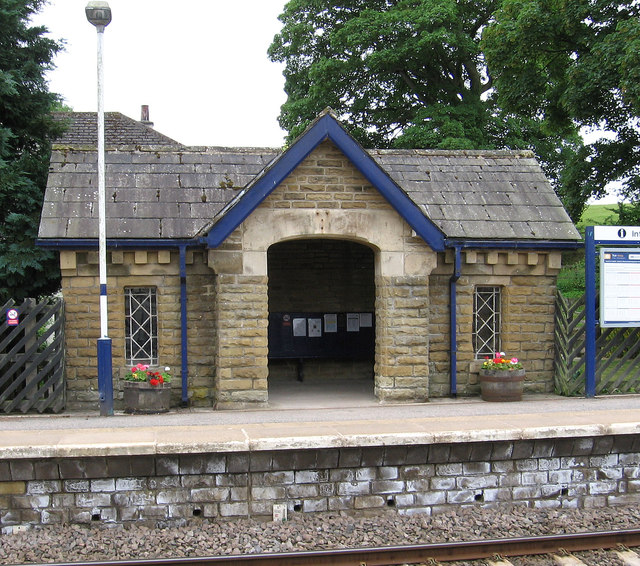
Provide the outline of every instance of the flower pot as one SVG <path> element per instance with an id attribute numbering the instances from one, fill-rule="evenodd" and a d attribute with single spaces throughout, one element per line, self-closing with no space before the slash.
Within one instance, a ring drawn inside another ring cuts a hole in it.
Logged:
<path id="1" fill-rule="evenodd" d="M 523 385 L 526 373 L 524 369 L 517 369 L 515 370 L 503 370 L 485 371 L 481 370 L 479 375 L 480 379 L 481 393 L 482 399 L 486 401 L 501 402 L 522 401 Z"/>
<path id="2" fill-rule="evenodd" d="M 148 414 L 168 412 L 170 407 L 171 392 L 171 388 L 170 384 L 151 385 L 147 382 L 124 381 L 123 395 L 124 407 L 124 412 L 134 414 Z"/>

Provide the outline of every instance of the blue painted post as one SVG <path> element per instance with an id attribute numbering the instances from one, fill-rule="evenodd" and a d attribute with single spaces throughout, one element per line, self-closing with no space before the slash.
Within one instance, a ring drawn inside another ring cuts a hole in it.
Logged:
<path id="1" fill-rule="evenodd" d="M 112 416 L 114 412 L 113 385 L 112 376 L 112 340 L 106 337 L 102 337 L 97 340 L 98 374 L 98 381 L 100 414 L 102 416 Z"/>
<path id="2" fill-rule="evenodd" d="M 594 235 L 594 226 L 587 226 L 585 232 L 585 311 L 586 317 L 585 322 L 586 326 L 585 339 L 585 393 L 586 397 L 591 398 L 595 397 L 596 391 L 595 367 L 596 365 L 596 264 L 596 249 Z"/>

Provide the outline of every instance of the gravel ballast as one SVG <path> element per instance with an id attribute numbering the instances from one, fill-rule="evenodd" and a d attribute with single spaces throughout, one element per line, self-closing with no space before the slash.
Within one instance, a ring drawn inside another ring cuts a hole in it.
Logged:
<path id="1" fill-rule="evenodd" d="M 250 519 L 228 521 L 194 520 L 180 526 L 159 526 L 91 524 L 86 526 L 70 525 L 56 525 L 19 529 L 7 529 L 0 537 L 0 564 L 17 564 L 208 556 L 303 551 L 405 545 L 424 543 L 626 529 L 638 528 L 640 524 L 640 509 L 632 507 L 585 509 L 532 509 L 524 507 L 514 507 L 508 510 L 464 508 L 430 516 L 424 515 L 405 516 L 391 511 L 368 517 L 326 513 L 292 515 L 286 522 L 261 521 Z"/>

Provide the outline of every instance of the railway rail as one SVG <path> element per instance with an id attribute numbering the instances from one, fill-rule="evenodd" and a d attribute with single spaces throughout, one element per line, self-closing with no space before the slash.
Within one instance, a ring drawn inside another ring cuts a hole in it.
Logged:
<path id="1" fill-rule="evenodd" d="M 338 549 L 289 553 L 271 553 L 248 555 L 151 559 L 134 559 L 123 561 L 58 563 L 45 566 L 59 566 L 70 564 L 74 566 L 226 566 L 315 566 L 319 565 L 344 566 L 385 566 L 415 564 L 437 564 L 449 562 L 490 558 L 497 556 L 508 557 L 536 555 L 631 547 L 640 547 L 640 529 L 540 536 L 457 542 L 450 542 L 405 546 L 355 549 Z"/>

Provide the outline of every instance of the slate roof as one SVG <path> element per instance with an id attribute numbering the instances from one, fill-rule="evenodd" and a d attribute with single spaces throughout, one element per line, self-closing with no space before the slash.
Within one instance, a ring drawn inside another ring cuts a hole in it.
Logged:
<path id="1" fill-rule="evenodd" d="M 237 202 L 245 187 L 249 189 L 283 156 L 279 150 L 268 148 L 185 147 L 141 124 L 116 113 L 110 113 L 113 120 L 106 125 L 107 150 L 107 237 L 113 239 L 192 239 L 227 213 L 230 203 Z M 369 150 L 368 154 L 448 239 L 460 240 L 527 241 L 575 242 L 581 238 L 531 153 L 503 151 Z M 97 238 L 97 192 L 96 157 L 88 127 L 92 113 L 73 113 L 79 120 L 61 144 L 54 145 L 39 234 L 40 240 L 88 239 Z M 131 145 L 137 131 L 141 137 Z M 109 133 L 109 123 L 115 131 Z"/>
<path id="2" fill-rule="evenodd" d="M 105 112 L 105 147 L 117 147 L 125 145 L 147 145 L 182 146 L 180 143 L 158 132 L 152 128 L 142 123 L 132 119 L 118 112 Z M 97 118 L 95 112 L 56 112 L 52 114 L 54 119 L 65 124 L 66 129 L 60 137 L 54 141 L 58 145 L 79 146 L 97 146 Z"/>
<path id="3" fill-rule="evenodd" d="M 547 240 L 566 240 L 581 238 L 531 151 L 454 151 L 426 150 L 370 150 L 369 153 L 376 161 L 438 227 L 451 239 L 489 239 L 502 238 L 512 240 L 542 239 Z"/>
<path id="4" fill-rule="evenodd" d="M 142 239 L 150 238 L 185 239 L 191 238 L 227 205 L 239 190 L 259 173 L 277 153 L 274 149 L 234 148 L 180 148 L 153 146 L 141 147 L 123 146 L 116 150 L 106 152 L 106 210 L 107 238 Z M 89 149 L 54 146 L 51 157 L 50 169 L 39 232 L 39 239 L 74 239 L 97 238 L 97 153 Z"/>

